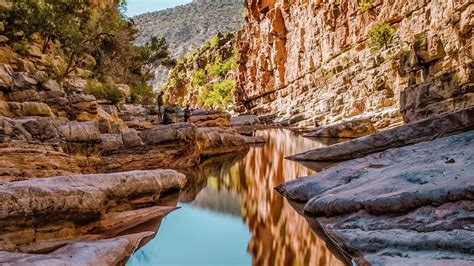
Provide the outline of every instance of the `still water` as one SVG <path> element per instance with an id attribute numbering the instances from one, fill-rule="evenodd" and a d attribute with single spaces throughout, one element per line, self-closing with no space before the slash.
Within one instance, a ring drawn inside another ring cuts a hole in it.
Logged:
<path id="1" fill-rule="evenodd" d="M 127 266 L 144 265 L 209 265 L 280 265 L 284 266 L 313 265 L 345 265 L 326 249 L 325 243 L 315 235 L 304 218 L 295 211 L 280 194 L 275 191 L 274 187 L 286 181 L 316 173 L 302 165 L 283 158 L 299 152 L 329 145 L 319 140 L 310 140 L 288 130 L 280 129 L 273 129 L 256 132 L 267 139 L 267 143 L 258 147 L 252 147 L 247 154 L 232 154 L 207 160 L 201 165 L 187 174 L 190 180 L 180 196 L 180 209 L 172 213 L 164 219 L 157 236 L 133 255 Z"/>

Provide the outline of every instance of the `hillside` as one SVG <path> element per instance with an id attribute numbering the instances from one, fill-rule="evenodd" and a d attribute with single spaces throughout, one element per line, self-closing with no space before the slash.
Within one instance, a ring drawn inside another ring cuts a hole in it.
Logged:
<path id="1" fill-rule="evenodd" d="M 155 12 L 147 13 L 133 18 L 140 32 L 136 43 L 142 44 L 149 40 L 151 36 L 161 36 L 166 38 L 169 44 L 171 52 L 176 58 L 188 54 L 194 49 L 204 44 L 206 41 L 220 32 L 222 33 L 234 31 L 239 28 L 243 23 L 244 5 L 242 0 L 196 0 L 191 3 L 173 8 Z M 155 82 L 155 87 L 159 87 L 165 83 L 168 71 L 164 68 L 157 71 L 157 79 Z"/>

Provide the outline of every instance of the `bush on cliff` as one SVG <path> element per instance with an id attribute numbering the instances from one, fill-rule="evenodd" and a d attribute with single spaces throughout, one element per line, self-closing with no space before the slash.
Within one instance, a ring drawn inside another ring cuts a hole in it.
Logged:
<path id="1" fill-rule="evenodd" d="M 131 94 L 129 100 L 128 98 L 128 102 L 134 104 L 153 105 L 155 102 L 157 95 L 151 86 L 147 84 L 141 84 L 131 88 Z"/>
<path id="2" fill-rule="evenodd" d="M 204 87 L 199 91 L 198 100 L 198 105 L 204 108 L 213 109 L 226 109 L 229 105 L 233 103 L 233 96 L 236 84 L 236 80 L 224 80 L 214 84 L 210 84 Z"/>
<path id="3" fill-rule="evenodd" d="M 193 77 L 192 84 L 194 86 L 202 86 L 206 84 L 207 82 L 207 77 L 205 71 L 201 69 L 200 69 L 195 72 Z"/>
<path id="4" fill-rule="evenodd" d="M 236 58 L 232 57 L 224 63 L 221 63 L 221 60 L 218 58 L 214 63 L 214 64 L 208 66 L 208 70 L 211 75 L 215 77 L 224 78 L 225 78 L 228 73 L 236 68 Z"/>
<path id="5" fill-rule="evenodd" d="M 367 11 L 372 8 L 374 3 L 375 3 L 375 0 L 359 0 L 359 7 L 363 12 Z"/>
<path id="6" fill-rule="evenodd" d="M 89 94 L 94 95 L 97 99 L 106 100 L 110 102 L 111 104 L 115 105 L 123 101 L 124 99 L 124 95 L 122 91 L 115 85 L 109 84 L 104 84 L 99 82 L 95 80 L 89 80 L 86 87 L 85 92 Z"/>
<path id="7" fill-rule="evenodd" d="M 376 52 L 381 49 L 386 47 L 391 43 L 396 30 L 394 29 L 389 25 L 385 23 L 375 23 L 371 28 L 368 33 L 368 44 L 371 49 L 372 52 Z"/>
<path id="8" fill-rule="evenodd" d="M 166 41 L 162 38 L 152 38 L 150 42 L 140 47 L 134 45 L 137 32 L 133 22 L 124 16 L 126 1 L 121 0 L 102 8 L 97 8 L 91 0 L 16 0 L 11 2 L 11 7 L 0 9 L 0 21 L 5 23 L 5 34 L 9 39 L 9 45 L 19 53 L 26 54 L 30 45 L 41 42 L 43 53 L 54 52 L 53 56 L 61 56 L 66 63 L 58 67 L 58 71 L 50 71 L 51 75 L 56 75 L 59 80 L 75 74 L 78 68 L 91 70 L 91 77 L 104 84 L 127 84 L 131 87 L 146 87 L 147 82 L 154 78 L 153 69 L 159 65 L 172 66 L 174 62 L 169 53 Z M 115 100 L 119 96 L 115 89 L 109 89 L 107 97 Z M 53 46 L 61 49 L 48 49 Z M 92 56 L 94 60 L 86 60 Z M 89 64 L 83 62 L 94 62 Z"/>

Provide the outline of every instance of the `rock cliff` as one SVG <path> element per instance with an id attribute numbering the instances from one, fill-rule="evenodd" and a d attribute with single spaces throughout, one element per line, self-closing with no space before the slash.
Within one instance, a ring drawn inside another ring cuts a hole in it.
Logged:
<path id="1" fill-rule="evenodd" d="M 239 37 L 239 47 L 241 58 L 239 70 L 237 98 L 243 111 L 261 115 L 274 115 L 276 122 L 304 127 L 314 127 L 342 125 L 344 137 L 354 135 L 355 137 L 414 121 L 448 111 L 464 108 L 474 104 L 473 83 L 473 52 L 472 33 L 474 4 L 469 0 L 449 1 L 408 1 L 400 0 L 386 1 L 374 0 L 368 1 L 346 0 L 298 0 L 294 1 L 274 0 L 267 1 L 247 0 L 246 4 L 247 10 L 246 23 Z M 348 122 L 353 124 L 349 128 L 357 128 L 353 134 L 343 125 Z M 340 136 L 337 127 L 329 133 L 333 136 Z"/>

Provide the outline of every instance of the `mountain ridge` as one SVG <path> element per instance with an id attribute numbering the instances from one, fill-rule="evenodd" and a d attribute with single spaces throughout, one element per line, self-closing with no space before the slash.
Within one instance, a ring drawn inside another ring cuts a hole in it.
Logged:
<path id="1" fill-rule="evenodd" d="M 195 49 L 203 45 L 205 42 L 219 33 L 231 32 L 237 30 L 243 25 L 244 19 L 244 5 L 243 0 L 196 0 L 188 4 L 153 12 L 146 13 L 132 18 L 136 25 L 139 31 L 136 41 L 138 45 L 145 43 L 153 36 L 165 37 L 169 45 L 171 54 L 176 58 L 187 55 Z M 156 70 L 156 78 L 153 84 L 155 88 L 161 88 L 167 80 L 168 73 L 168 69 L 162 67 Z"/>

